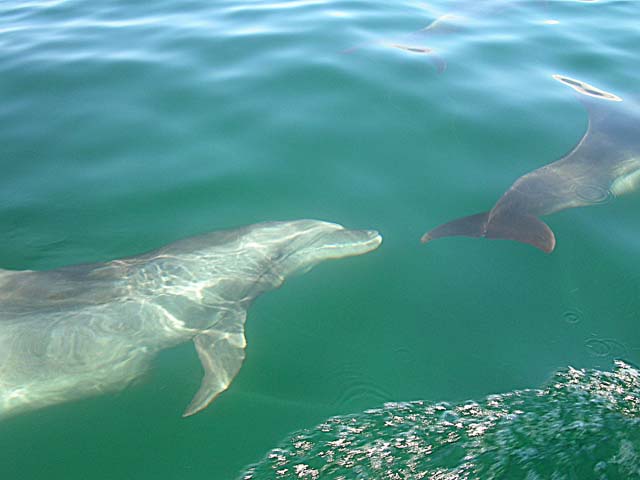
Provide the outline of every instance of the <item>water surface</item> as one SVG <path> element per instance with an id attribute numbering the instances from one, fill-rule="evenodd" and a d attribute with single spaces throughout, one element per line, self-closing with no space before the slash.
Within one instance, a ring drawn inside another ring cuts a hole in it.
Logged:
<path id="1" fill-rule="evenodd" d="M 0 225 L 0 267 L 19 269 L 45 269 L 136 254 L 189 235 L 266 220 L 316 218 L 382 231 L 386 241 L 379 252 L 322 266 L 258 300 L 249 312 L 247 360 L 232 387 L 204 412 L 186 420 L 179 417 L 200 383 L 201 369 L 191 345 L 162 354 L 148 378 L 121 393 L 50 408 L 4 422 L 0 431 L 0 470 L 3 478 L 181 479 L 233 478 L 296 430 L 312 427 L 332 416 L 361 412 L 389 401 L 455 402 L 544 385 L 558 369 L 569 367 L 612 370 L 614 358 L 640 364 L 639 194 L 632 195 L 595 207 L 565 211 L 546 218 L 559 242 L 552 256 L 515 243 L 457 238 L 420 245 L 423 231 L 453 218 L 488 209 L 518 176 L 563 156 L 582 136 L 588 120 L 573 91 L 552 79 L 553 73 L 577 78 L 624 98 L 638 98 L 639 28 L 640 3 L 633 1 L 545 1 L 483 2 L 482 9 L 466 2 L 242 1 L 127 2 L 115 0 L 4 1 L 0 6 Z M 450 10 L 463 13 L 452 27 L 438 33 L 413 34 Z M 433 50 L 433 54 L 408 51 L 393 44 Z M 447 64 L 439 73 L 435 56 Z"/>

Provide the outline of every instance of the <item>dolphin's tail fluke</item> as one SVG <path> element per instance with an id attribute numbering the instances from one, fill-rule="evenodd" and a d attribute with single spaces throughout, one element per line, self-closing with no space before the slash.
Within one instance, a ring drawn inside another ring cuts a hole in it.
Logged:
<path id="1" fill-rule="evenodd" d="M 531 245 L 547 253 L 553 251 L 555 244 L 555 237 L 551 229 L 542 221 L 531 215 L 518 215 L 510 213 L 504 213 L 490 216 L 490 211 L 454 220 L 439 226 L 424 234 L 421 239 L 421 243 L 426 243 L 434 239 L 453 236 L 464 236 L 478 238 L 501 239 L 513 240 Z"/>
<path id="2" fill-rule="evenodd" d="M 421 239 L 422 244 L 430 241 L 438 238 L 454 236 L 463 236 L 479 238 L 485 236 L 487 223 L 489 212 L 486 212 L 457 219 L 439 226 L 424 234 Z"/>

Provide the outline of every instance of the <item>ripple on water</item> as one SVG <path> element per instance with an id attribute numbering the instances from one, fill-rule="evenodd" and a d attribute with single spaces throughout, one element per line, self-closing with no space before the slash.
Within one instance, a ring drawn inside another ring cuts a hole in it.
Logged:
<path id="1" fill-rule="evenodd" d="M 341 365 L 339 369 L 332 374 L 332 378 L 339 384 L 339 393 L 333 402 L 333 404 L 338 410 L 343 411 L 354 405 L 363 405 L 370 406 L 377 405 L 392 400 L 392 394 L 373 380 L 364 373 L 365 369 L 358 369 L 352 365 Z"/>
<path id="2" fill-rule="evenodd" d="M 562 317 L 565 322 L 569 324 L 577 324 L 581 322 L 584 314 L 580 309 L 575 308 L 567 311 L 563 313 Z"/>
<path id="3" fill-rule="evenodd" d="M 580 199 L 589 204 L 604 204 L 610 202 L 614 196 L 610 190 L 599 185 L 592 184 L 590 185 L 575 185 L 575 193 Z"/>
<path id="4" fill-rule="evenodd" d="M 594 336 L 585 340 L 585 346 L 591 355 L 596 357 L 623 358 L 628 356 L 629 350 L 627 346 L 621 342 L 612 338 L 602 338 Z"/>

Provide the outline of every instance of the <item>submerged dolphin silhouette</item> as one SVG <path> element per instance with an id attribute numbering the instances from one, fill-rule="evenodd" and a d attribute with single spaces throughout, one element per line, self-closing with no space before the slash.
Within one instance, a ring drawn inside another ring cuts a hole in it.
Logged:
<path id="1" fill-rule="evenodd" d="M 580 98 L 589 115 L 589 123 L 587 131 L 575 147 L 561 159 L 522 176 L 507 190 L 490 211 L 458 219 L 440 226 L 424 234 L 421 241 L 425 243 L 437 238 L 453 236 L 483 237 L 493 239 L 508 239 L 530 244 L 548 253 L 554 249 L 556 241 L 552 230 L 537 217 L 565 209 L 602 203 L 610 197 L 622 194 L 635 188 L 640 182 L 640 110 L 637 105 L 626 102 L 611 93 L 605 92 L 584 82 L 559 75 L 553 75 L 555 79 L 583 94 Z"/>
<path id="2" fill-rule="evenodd" d="M 149 253 L 104 263 L 65 267 L 49 271 L 0 271 L 0 417 L 122 388 L 145 371 L 153 357 L 162 350 L 193 339 L 204 370 L 201 386 L 183 416 L 198 413 L 228 387 L 240 368 L 245 355 L 244 326 L 247 308 L 259 294 L 278 287 L 293 273 L 306 271 L 321 261 L 366 253 L 380 246 L 381 238 L 376 231 L 349 230 L 339 225 L 315 220 L 259 223 L 234 230 L 215 232 L 179 241 Z"/>
<path id="3" fill-rule="evenodd" d="M 472 1 L 445 2 L 447 11 L 419 1 L 415 6 L 422 10 L 426 11 L 428 15 L 435 18 L 428 24 L 420 29 L 407 33 L 392 41 L 380 39 L 367 41 L 342 51 L 342 53 L 351 54 L 369 45 L 375 44 L 396 49 L 413 54 L 425 55 L 436 69 L 437 73 L 443 73 L 447 68 L 447 60 L 443 57 L 437 44 L 443 42 L 434 42 L 434 37 L 464 31 L 481 22 L 483 18 L 500 15 L 506 10 L 520 7 L 519 3 L 506 0 L 495 0 L 490 2 L 473 0 Z"/>

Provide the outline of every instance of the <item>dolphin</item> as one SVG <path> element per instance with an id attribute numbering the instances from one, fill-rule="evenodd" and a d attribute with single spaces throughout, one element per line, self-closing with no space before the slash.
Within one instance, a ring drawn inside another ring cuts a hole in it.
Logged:
<path id="1" fill-rule="evenodd" d="M 560 159 L 524 175 L 516 180 L 490 211 L 461 218 L 439 226 L 424 234 L 421 241 L 425 243 L 437 238 L 453 236 L 481 237 L 493 239 L 508 239 L 530 244 L 547 253 L 553 252 L 556 242 L 555 235 L 549 227 L 537 217 L 546 215 L 565 209 L 603 203 L 610 198 L 634 190 L 640 183 L 640 107 L 635 103 L 624 101 L 616 95 L 597 88 L 582 81 L 561 75 L 553 75 L 554 79 L 582 94 L 578 97 L 587 110 L 589 122 L 586 132 L 574 148 Z"/>
<path id="2" fill-rule="evenodd" d="M 261 223 L 232 230 L 214 232 L 178 241 L 146 254 L 100 263 L 70 266 L 47 271 L 18 271 L 0 270 L 0 418 L 51 405 L 123 388 L 145 372 L 155 355 L 162 350 L 193 340 L 204 371 L 201 387 L 182 415 L 189 416 L 201 411 L 228 387 L 240 368 L 245 356 L 244 326 L 248 307 L 260 293 L 278 288 L 292 274 L 305 272 L 321 261 L 363 254 L 378 248 L 382 237 L 374 230 L 349 230 L 340 225 L 314 220 L 291 221 Z"/>
<path id="3" fill-rule="evenodd" d="M 391 41 L 380 39 L 367 41 L 352 47 L 342 50 L 342 54 L 351 54 L 369 45 L 374 44 L 397 49 L 410 54 L 424 55 L 435 68 L 438 74 L 445 72 L 448 65 L 447 60 L 441 55 L 441 48 L 436 45 L 446 42 L 436 42 L 435 39 L 440 36 L 469 30 L 482 23 L 483 19 L 501 15 L 507 10 L 514 8 L 522 8 L 517 4 L 508 0 L 480 1 L 472 1 L 445 2 L 447 11 L 423 2 L 417 2 L 414 6 L 424 11 L 431 17 L 435 17 L 432 21 L 422 28 L 403 34 L 399 40 Z M 534 0 L 534 4 L 539 3 L 543 0 Z M 453 10 L 449 10 L 452 2 L 454 6 Z"/>

